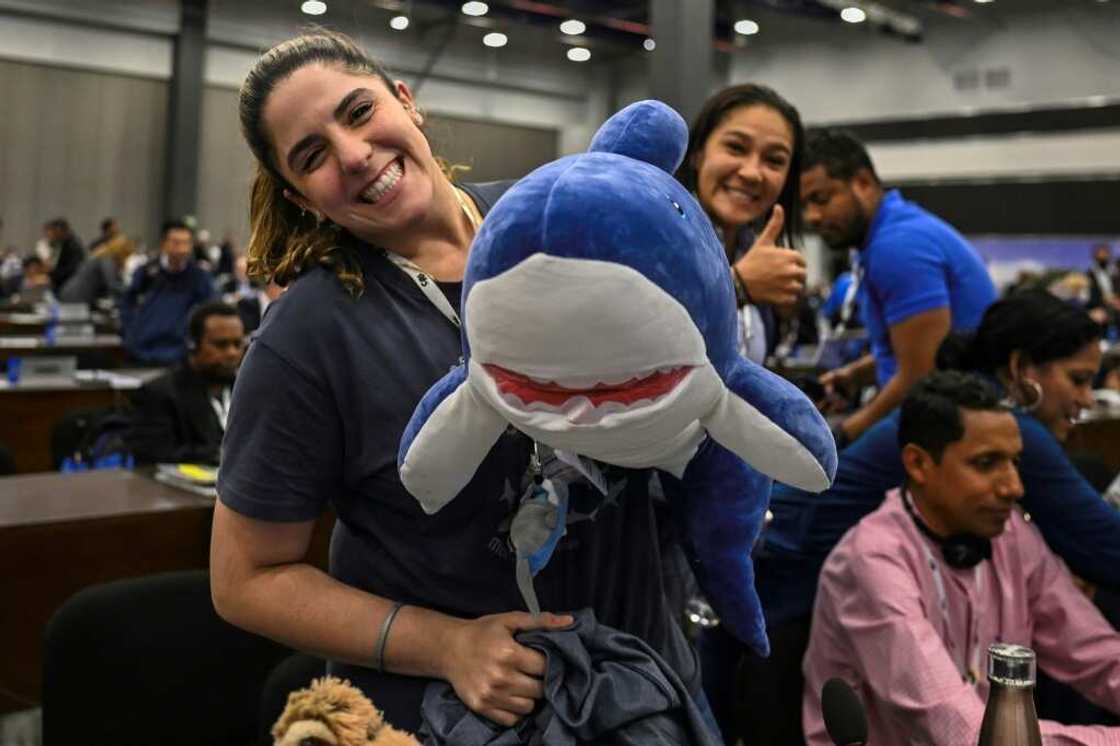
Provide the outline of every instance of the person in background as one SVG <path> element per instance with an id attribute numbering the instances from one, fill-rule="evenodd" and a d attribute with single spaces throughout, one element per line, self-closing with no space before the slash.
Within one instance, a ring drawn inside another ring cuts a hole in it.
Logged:
<path id="1" fill-rule="evenodd" d="M 121 328 L 125 348 L 134 362 L 141 365 L 170 365 L 182 359 L 186 346 L 186 327 L 190 309 L 214 295 L 213 284 L 209 274 L 195 265 L 192 259 L 192 230 L 182 221 L 170 220 L 162 226 L 159 256 L 137 270 L 121 300 Z"/>
<path id="2" fill-rule="evenodd" d="M 946 339 L 938 353 L 937 367 L 974 372 L 997 384 L 1014 408 L 1024 446 L 1019 472 L 1025 489 L 1022 502 L 1051 548 L 1083 579 L 1100 586 L 1120 590 L 1120 514 L 1105 502 L 1071 462 L 1062 445 L 1080 412 L 1092 405 L 1092 382 L 1101 358 L 1099 343 L 1103 332 L 1084 310 L 1066 303 L 1041 290 L 1023 290 L 991 305 L 974 333 L 957 333 Z M 848 530 L 881 504 L 885 493 L 905 480 L 898 442 L 898 411 L 883 419 L 839 455 L 836 477 L 831 487 L 819 495 L 778 484 L 773 488 L 770 507 L 774 517 L 765 530 L 755 554 L 757 585 L 772 639 L 786 640 L 794 651 L 804 650 L 819 572 L 827 554 Z M 784 666 L 771 684 L 777 703 L 798 697 L 802 686 L 799 667 Z M 800 660 L 801 651 L 788 657 Z"/>
<path id="3" fill-rule="evenodd" d="M 820 309 L 821 314 L 830 327 L 835 329 L 843 324 L 846 329 L 862 328 L 863 324 L 858 309 L 858 294 L 851 289 L 854 281 L 853 269 L 858 263 L 858 250 L 850 249 L 847 257 L 837 252 L 834 256 L 832 274 L 834 278 L 827 295 Z"/>
<path id="4" fill-rule="evenodd" d="M 216 277 L 221 278 L 227 277 L 233 272 L 234 262 L 234 256 L 232 239 L 227 234 L 221 243 L 214 243 L 208 230 L 200 229 L 197 234 L 194 246 L 194 257 L 197 264 Z"/>
<path id="5" fill-rule="evenodd" d="M 240 298 L 253 296 L 257 289 L 253 281 L 249 278 L 248 267 L 248 256 L 240 255 L 234 260 L 232 273 L 221 280 L 220 288 L 223 299 L 229 303 L 236 303 Z"/>
<path id="6" fill-rule="evenodd" d="M 99 226 L 101 232 L 89 246 L 89 251 L 91 254 L 104 244 L 121 234 L 121 231 L 117 219 L 113 217 L 106 217 L 101 222 Z"/>
<path id="7" fill-rule="evenodd" d="M 428 516 L 400 482 L 396 458 L 402 434 L 419 399 L 463 354 L 457 316 L 467 255 L 481 219 L 510 183 L 456 184 L 441 166 L 421 129 L 424 120 L 407 85 L 393 79 L 348 36 L 320 30 L 279 44 L 257 60 L 240 91 L 240 124 L 258 165 L 251 201 L 250 272 L 288 288 L 270 307 L 248 351 L 235 388 L 219 478 L 211 547 L 211 584 L 215 607 L 227 621 L 328 660 L 328 670 L 360 687 L 394 725 L 411 731 L 419 726 L 424 690 L 433 679 L 447 681 L 466 708 L 508 728 L 529 714 L 543 695 L 544 656 L 514 639 L 518 631 L 562 627 L 572 617 L 525 614 L 508 548 L 510 519 L 532 481 L 531 442 L 512 429 L 501 437 L 463 491 L 440 513 Z M 695 657 L 667 602 L 660 572 L 660 551 L 648 473 L 609 469 L 606 477 L 620 498 L 595 510 L 595 520 L 571 521 L 549 564 L 534 581 L 543 608 L 560 611 L 591 607 L 600 623 L 640 637 L 678 673 L 690 693 L 701 696 Z M 328 505 L 337 512 L 329 574 L 305 563 L 316 521 Z M 590 510 L 602 502 L 590 482 L 579 477 L 568 485 L 569 500 Z"/>
<path id="8" fill-rule="evenodd" d="M 237 299 L 236 307 L 245 326 L 246 333 L 252 333 L 259 327 L 265 312 L 271 303 L 281 296 L 285 289 L 273 281 L 269 281 L 264 287 L 254 286 L 251 293 Z"/>
<path id="9" fill-rule="evenodd" d="M 740 352 L 761 365 L 779 342 L 773 305 L 793 305 L 803 292 L 806 275 L 804 258 L 792 248 L 798 235 L 800 222 L 798 191 L 804 136 L 800 117 L 795 107 L 770 88 L 752 83 L 728 87 L 709 98 L 691 125 L 687 152 L 677 178 L 694 193 L 723 240 L 736 292 L 740 318 Z"/>
<path id="10" fill-rule="evenodd" d="M 17 251 L 12 248 L 0 249 L 0 299 L 6 299 L 18 291 L 23 273 L 23 262 Z"/>
<path id="11" fill-rule="evenodd" d="M 60 290 L 58 296 L 60 301 L 70 303 L 83 303 L 93 306 L 106 299 L 112 301 L 114 305 L 118 302 L 124 290 L 124 269 L 129 259 L 135 250 L 135 245 L 126 235 L 118 234 L 94 248 L 90 256 Z"/>
<path id="12" fill-rule="evenodd" d="M 66 219 L 59 217 L 44 224 L 44 234 L 50 254 L 48 261 L 52 289 L 59 290 L 77 270 L 86 257 L 86 252 L 80 240 L 74 233 Z"/>
<path id="13" fill-rule="evenodd" d="M 220 464 L 220 444 L 225 430 L 233 386 L 243 355 L 245 332 L 236 308 L 224 303 L 213 301 L 197 306 L 189 315 L 187 357 L 169 372 L 145 384 L 130 397 L 132 406 L 131 425 L 125 438 L 126 444 L 138 463 L 181 462 Z"/>
<path id="14" fill-rule="evenodd" d="M 835 130 L 821 130 L 810 135 L 801 171 L 800 194 L 806 222 L 835 252 L 859 248 L 858 264 L 853 273 L 871 346 L 871 354 L 822 375 L 820 381 L 827 390 L 877 384 L 879 391 L 871 401 L 834 427 L 838 446 L 845 446 L 899 405 L 911 385 L 932 369 L 938 345 L 951 330 L 974 329 L 986 308 L 997 298 L 995 287 L 978 253 L 952 226 L 905 199 L 898 190 L 885 190 L 863 145 L 851 135 Z"/>
<path id="15" fill-rule="evenodd" d="M 23 272 L 22 265 L 22 259 L 19 252 L 13 246 L 4 246 L 3 241 L 3 234 L 4 222 L 0 217 L 0 299 L 5 299 L 16 292 Z"/>
<path id="16" fill-rule="evenodd" d="M 822 572 L 804 664 L 803 722 L 808 745 L 831 745 L 821 714 L 821 689 L 828 679 L 840 676 L 860 695 L 868 715 L 868 743 L 970 744 L 978 741 L 987 695 L 986 650 L 996 642 L 1028 646 L 1035 651 L 1039 668 L 1111 711 L 1120 714 L 1120 638 L 1016 506 L 1024 492 L 1017 466 L 1025 451 L 1018 423 L 992 386 L 973 374 L 937 372 L 912 387 L 901 407 L 897 432 L 905 481 L 887 494 L 883 505 L 848 532 L 827 558 Z M 1044 743 L 1088 745 L 1120 741 L 1120 729 L 1041 722 Z"/>
<path id="17" fill-rule="evenodd" d="M 43 259 L 36 255 L 32 255 L 24 258 L 22 262 L 22 274 L 14 300 L 16 303 L 25 304 L 50 303 L 55 300 L 52 288 L 48 265 Z"/>
<path id="18" fill-rule="evenodd" d="M 804 131 L 796 108 L 771 88 L 755 84 L 743 84 L 726 88 L 709 97 L 692 123 L 687 151 L 677 177 L 697 198 L 724 243 L 739 314 L 740 353 L 760 365 L 777 350 L 780 340 L 778 307 L 785 307 L 790 316 L 804 289 L 806 270 L 804 258 L 793 248 L 800 235 L 799 178 L 804 146 Z M 753 711 L 737 719 L 742 695 L 735 679 L 742 660 L 747 679 L 761 674 L 751 666 L 765 664 L 721 628 L 701 629 L 697 639 L 706 694 L 726 741 L 734 744 L 742 730 L 747 740 L 768 737 L 758 734 Z M 665 571 L 670 584 L 679 583 L 681 593 L 693 583 L 683 555 L 669 554 Z"/>
<path id="19" fill-rule="evenodd" d="M 1100 370 L 1095 384 L 1095 388 L 1120 392 L 1120 351 L 1114 351 L 1109 353 L 1103 358 Z"/>
<path id="20" fill-rule="evenodd" d="M 1114 286 L 1112 273 L 1112 253 L 1110 244 L 1102 243 L 1092 247 L 1092 262 L 1086 273 L 1089 289 L 1088 301 L 1086 307 L 1095 320 L 1106 325 L 1111 329 L 1115 328 L 1120 317 L 1120 289 Z"/>

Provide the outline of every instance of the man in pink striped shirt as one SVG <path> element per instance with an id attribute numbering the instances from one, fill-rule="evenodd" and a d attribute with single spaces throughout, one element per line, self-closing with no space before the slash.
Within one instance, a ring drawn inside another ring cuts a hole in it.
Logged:
<path id="1" fill-rule="evenodd" d="M 1067 568 L 1014 506 L 1023 493 L 1016 465 L 1022 447 L 1017 423 L 984 380 L 960 373 L 935 373 L 915 387 L 902 406 L 899 437 L 908 484 L 888 494 L 884 504 L 847 533 L 828 558 L 822 572 L 804 665 L 803 725 L 808 744 L 830 746 L 820 710 L 822 684 L 836 675 L 849 682 L 860 696 L 867 710 L 870 745 L 933 744 L 940 746 L 970 746 L 976 743 L 987 697 L 986 650 L 994 642 L 1016 643 L 1034 648 L 1040 668 L 1110 711 L 1120 714 L 1120 636 L 1074 585 Z M 1120 744 L 1120 728 L 1064 725 L 1046 720 L 1041 724 L 1044 744 Z"/>

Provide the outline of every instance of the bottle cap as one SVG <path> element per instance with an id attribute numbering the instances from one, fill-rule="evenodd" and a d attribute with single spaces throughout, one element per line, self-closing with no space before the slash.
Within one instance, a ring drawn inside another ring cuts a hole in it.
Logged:
<path id="1" fill-rule="evenodd" d="M 1027 687 L 1034 686 L 1036 679 L 1036 661 L 1034 652 L 1028 647 L 1013 644 L 1000 643 L 989 646 L 989 662 L 988 675 L 990 681 L 1011 687 Z"/>

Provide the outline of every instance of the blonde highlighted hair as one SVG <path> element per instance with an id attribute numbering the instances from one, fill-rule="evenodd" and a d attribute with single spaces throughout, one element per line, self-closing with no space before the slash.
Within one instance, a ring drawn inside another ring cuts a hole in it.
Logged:
<path id="1" fill-rule="evenodd" d="M 135 252 L 135 243 L 126 236 L 122 234 L 118 234 L 99 246 L 92 252 L 91 257 L 96 258 L 107 256 L 111 257 L 118 265 L 123 266 L 127 260 Z"/>
<path id="2" fill-rule="evenodd" d="M 249 73 L 240 91 L 239 112 L 242 134 L 258 162 L 250 198 L 250 237 L 246 253 L 249 276 L 286 285 L 305 270 L 317 265 L 328 266 L 351 295 L 359 295 L 365 289 L 358 257 L 358 241 L 335 225 L 318 220 L 312 212 L 304 212 L 283 193 L 297 191 L 289 185 L 275 162 L 272 144 L 263 124 L 263 110 L 268 97 L 277 85 L 297 70 L 309 64 L 337 66 L 350 73 L 375 76 L 396 96 L 396 86 L 384 67 L 364 52 L 354 40 L 344 34 L 317 27 L 304 34 L 276 45 L 261 56 Z M 449 165 L 437 157 L 440 168 L 449 179 L 465 167 Z"/>

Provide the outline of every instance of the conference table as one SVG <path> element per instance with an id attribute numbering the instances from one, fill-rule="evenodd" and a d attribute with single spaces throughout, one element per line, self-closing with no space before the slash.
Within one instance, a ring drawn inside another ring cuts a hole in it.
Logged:
<path id="1" fill-rule="evenodd" d="M 65 330 L 71 328 L 83 328 L 92 329 L 94 333 L 111 334 L 118 332 L 117 324 L 108 314 L 95 312 L 86 319 L 64 321 L 52 318 L 49 314 L 40 312 L 0 312 L 0 335 L 31 336 L 41 336 L 52 323 L 58 323 L 61 333 L 65 334 Z"/>
<path id="2" fill-rule="evenodd" d="M 39 705 L 42 688 L 43 633 L 50 616 L 75 592 L 98 583 L 162 572 L 207 568 L 213 500 L 158 482 L 141 471 L 106 470 L 68 474 L 50 473 L 0 478 L 0 599 L 0 639 L 4 648 L 0 660 L 0 714 Z M 318 523 L 307 560 L 324 568 L 334 516 L 328 513 Z"/>
<path id="3" fill-rule="evenodd" d="M 79 360 L 79 367 L 89 367 L 83 364 L 84 359 L 98 361 L 100 368 L 108 365 L 119 366 L 124 364 L 126 355 L 121 338 L 115 334 L 100 334 L 73 336 L 58 336 L 52 341 L 41 335 L 32 334 L 28 335 L 8 335 L 0 336 L 0 362 L 6 363 L 9 358 L 54 355 L 68 355 L 77 356 Z"/>
<path id="4" fill-rule="evenodd" d="M 15 385 L 0 379 L 0 443 L 6 446 L 13 457 L 17 473 L 49 471 L 56 468 L 51 455 L 51 430 L 62 416 L 74 410 L 97 408 L 123 404 L 125 393 L 164 373 L 163 368 L 115 369 L 111 371 L 80 371 L 73 376 L 49 376 L 23 377 Z"/>

